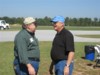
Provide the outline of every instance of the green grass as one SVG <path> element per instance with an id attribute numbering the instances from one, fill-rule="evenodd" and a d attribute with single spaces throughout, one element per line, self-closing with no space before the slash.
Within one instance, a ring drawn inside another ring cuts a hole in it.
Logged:
<path id="1" fill-rule="evenodd" d="M 98 26 L 66 26 L 64 27 L 70 30 L 100 30 L 100 27 Z"/>
<path id="2" fill-rule="evenodd" d="M 70 30 L 100 30 L 100 27 L 92 26 L 84 26 L 86 27 L 82 26 L 66 26 L 64 27 Z M 8 30 L 5 31 L 11 31 L 20 30 L 21 29 L 21 25 L 15 24 L 14 25 L 10 25 L 11 28 Z M 38 26 L 37 29 L 40 30 L 53 30 L 53 26 L 52 25 L 50 26 Z"/>
<path id="3" fill-rule="evenodd" d="M 73 75 L 100 75 L 100 67 L 99 69 L 97 68 L 98 69 L 93 69 L 93 65 L 96 63 L 93 61 L 91 61 L 83 59 L 81 58 L 85 56 L 84 50 L 84 46 L 87 45 L 91 45 L 100 44 L 100 43 L 88 43 L 90 42 L 85 43 L 81 43 L 77 42 L 79 43 L 75 43 L 75 66 L 74 70 Z M 14 57 L 13 52 L 13 42 L 1 42 L 0 45 L 0 75 L 14 75 L 13 66 L 13 61 Z M 39 75 L 49 75 L 48 72 L 49 66 L 51 61 L 50 56 L 50 51 L 52 42 L 39 42 L 40 46 L 41 60 L 40 64 Z M 88 64 L 92 64 L 92 66 L 87 66 Z"/>
<path id="4" fill-rule="evenodd" d="M 92 38 L 100 38 L 100 35 L 77 35 L 75 36 L 81 37 Z"/>

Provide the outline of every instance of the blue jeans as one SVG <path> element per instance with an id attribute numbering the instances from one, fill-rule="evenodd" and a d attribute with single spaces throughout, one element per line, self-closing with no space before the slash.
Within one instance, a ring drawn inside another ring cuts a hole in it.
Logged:
<path id="1" fill-rule="evenodd" d="M 16 60 L 15 58 L 14 63 L 14 70 L 16 75 L 29 75 L 27 67 L 25 64 L 20 64 L 17 58 Z M 30 63 L 34 68 L 37 74 L 39 67 L 39 62 L 37 61 L 30 61 Z"/>
<path id="2" fill-rule="evenodd" d="M 67 62 L 65 61 L 67 60 L 62 60 L 58 62 L 55 64 L 55 74 L 58 75 L 64 75 L 64 68 Z M 69 70 L 69 75 L 72 75 L 73 69 L 73 63 L 74 65 L 73 61 L 70 65 Z"/>

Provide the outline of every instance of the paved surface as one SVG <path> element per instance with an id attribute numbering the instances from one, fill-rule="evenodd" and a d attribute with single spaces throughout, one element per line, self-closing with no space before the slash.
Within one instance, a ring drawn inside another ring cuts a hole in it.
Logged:
<path id="1" fill-rule="evenodd" d="M 75 30 L 70 31 L 73 33 L 75 42 L 100 42 L 100 38 L 88 38 L 78 37 L 74 35 L 98 35 L 96 34 L 100 35 L 100 31 L 85 31 Z M 56 33 L 56 31 L 52 30 L 37 30 L 36 32 L 36 36 L 39 40 L 40 41 L 52 41 Z M 20 31 L 0 31 L 0 42 L 10 41 L 14 41 L 14 39 L 15 35 Z"/>

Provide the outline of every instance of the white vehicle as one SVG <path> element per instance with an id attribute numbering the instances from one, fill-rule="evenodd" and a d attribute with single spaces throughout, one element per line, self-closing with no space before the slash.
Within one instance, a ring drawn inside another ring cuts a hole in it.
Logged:
<path id="1" fill-rule="evenodd" d="M 10 25 L 8 23 L 7 24 L 5 20 L 0 20 L 0 29 L 2 30 L 11 28 L 10 27 Z"/>

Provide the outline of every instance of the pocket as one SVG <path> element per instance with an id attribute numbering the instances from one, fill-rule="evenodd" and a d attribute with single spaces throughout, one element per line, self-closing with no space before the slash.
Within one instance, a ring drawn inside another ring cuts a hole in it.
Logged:
<path id="1" fill-rule="evenodd" d="M 20 73 L 20 68 L 18 64 L 15 65 L 15 63 L 13 67 L 16 75 L 20 75 L 21 71 Z"/>
<path id="2" fill-rule="evenodd" d="M 16 75 L 20 75 L 20 68 L 19 64 L 18 59 L 15 59 L 13 64 L 13 68 L 15 72 Z"/>
<path id="3" fill-rule="evenodd" d="M 18 59 L 14 59 L 14 63 L 12 64 L 17 65 L 19 64 L 19 63 Z"/>

